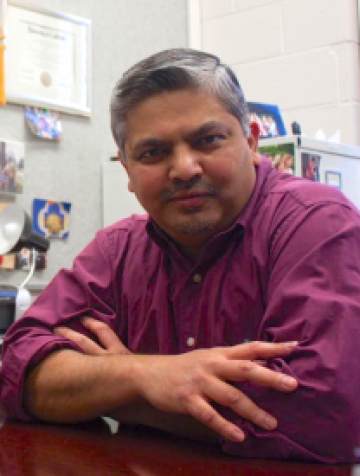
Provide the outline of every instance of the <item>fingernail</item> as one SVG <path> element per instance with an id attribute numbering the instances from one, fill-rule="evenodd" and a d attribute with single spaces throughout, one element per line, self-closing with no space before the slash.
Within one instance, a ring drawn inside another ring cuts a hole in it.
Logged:
<path id="1" fill-rule="evenodd" d="M 243 442 L 245 438 L 245 434 L 239 429 L 234 429 L 232 433 L 232 438 L 235 441 L 239 442 Z"/>
<path id="2" fill-rule="evenodd" d="M 55 328 L 54 328 L 53 332 L 56 334 L 62 335 L 62 333 L 66 332 L 67 329 L 64 327 L 57 327 Z"/>
<path id="3" fill-rule="evenodd" d="M 288 342 L 285 344 L 288 350 L 292 350 L 293 349 L 297 346 L 298 346 L 299 342 L 297 341 L 290 341 L 292 342 Z"/>
<path id="4" fill-rule="evenodd" d="M 295 388 L 297 384 L 297 382 L 294 378 L 286 376 L 283 376 L 282 379 L 281 384 L 282 388 L 291 390 Z"/>
<path id="5" fill-rule="evenodd" d="M 265 429 L 272 430 L 274 430 L 277 426 L 277 420 L 273 417 L 269 415 L 266 415 L 263 421 L 263 425 Z"/>

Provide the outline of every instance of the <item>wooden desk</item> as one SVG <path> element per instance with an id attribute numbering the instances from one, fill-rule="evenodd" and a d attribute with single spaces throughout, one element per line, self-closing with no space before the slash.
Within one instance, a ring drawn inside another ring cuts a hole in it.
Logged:
<path id="1" fill-rule="evenodd" d="M 354 476 L 357 471 L 350 466 L 328 466 L 259 460 L 240 460 L 223 455 L 217 448 L 174 438 L 169 438 L 161 433 L 144 430 L 121 430 L 112 434 L 110 428 L 102 419 L 91 424 L 78 426 L 62 426 L 5 422 L 0 430 L 0 476 L 108 476 L 112 475 L 135 476 L 227 476 L 231 475 L 252 476 L 294 476 L 298 475 L 315 476 Z"/>

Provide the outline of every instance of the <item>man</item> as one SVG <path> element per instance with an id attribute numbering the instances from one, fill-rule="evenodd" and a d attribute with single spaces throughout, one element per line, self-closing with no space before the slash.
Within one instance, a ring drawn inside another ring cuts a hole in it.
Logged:
<path id="1" fill-rule="evenodd" d="M 190 50 L 169 50 L 148 58 L 131 68 L 116 85 L 111 102 L 112 131 L 119 150 L 119 157 L 129 176 L 129 190 L 134 192 L 150 217 L 133 216 L 101 231 L 76 259 L 72 270 L 62 270 L 23 317 L 8 332 L 4 345 L 1 391 L 2 404 L 10 416 L 23 419 L 35 418 L 56 422 L 75 422 L 107 414 L 126 422 L 156 426 L 175 433 L 220 441 L 224 451 L 246 457 L 294 458 L 330 462 L 354 462 L 356 447 L 360 445 L 360 381 L 358 374 L 360 327 L 360 219 L 358 211 L 340 192 L 329 187 L 277 173 L 266 159 L 257 163 L 257 139 L 250 133 L 245 99 L 234 73 L 214 56 Z"/>

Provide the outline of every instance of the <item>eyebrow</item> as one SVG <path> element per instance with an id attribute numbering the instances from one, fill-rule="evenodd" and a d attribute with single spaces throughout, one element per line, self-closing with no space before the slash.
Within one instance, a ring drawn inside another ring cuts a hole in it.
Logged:
<path id="1" fill-rule="evenodd" d="M 226 125 L 221 122 L 217 121 L 208 121 L 200 126 L 200 127 L 192 131 L 185 135 L 185 139 L 189 142 L 195 141 L 199 138 L 215 129 L 227 134 L 231 134 L 231 129 Z M 168 141 L 149 137 L 149 138 L 140 139 L 132 148 L 131 152 L 135 155 L 143 149 L 150 148 L 164 148 L 172 146 L 170 141 Z"/>
<path id="2" fill-rule="evenodd" d="M 192 141 L 197 139 L 198 138 L 211 132 L 215 129 L 221 132 L 226 134 L 230 134 L 231 130 L 228 126 L 221 122 L 217 121 L 208 121 L 195 130 L 190 132 L 186 137 L 187 140 L 191 142 Z"/>

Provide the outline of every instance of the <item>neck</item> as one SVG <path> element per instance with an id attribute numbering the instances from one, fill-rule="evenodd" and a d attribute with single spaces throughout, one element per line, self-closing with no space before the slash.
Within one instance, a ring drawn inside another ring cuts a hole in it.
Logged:
<path id="1" fill-rule="evenodd" d="M 178 248 L 181 252 L 190 262 L 195 263 L 199 258 L 201 254 L 204 247 L 204 245 L 187 246 L 178 244 L 177 245 Z"/>

